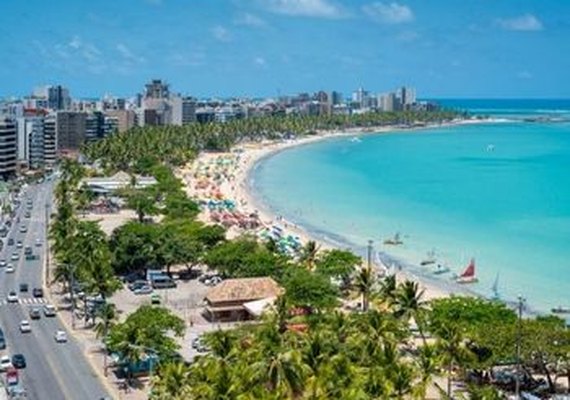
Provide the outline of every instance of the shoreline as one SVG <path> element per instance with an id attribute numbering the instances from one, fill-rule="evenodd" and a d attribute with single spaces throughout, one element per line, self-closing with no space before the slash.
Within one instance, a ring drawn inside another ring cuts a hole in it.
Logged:
<path id="1" fill-rule="evenodd" d="M 502 122 L 493 119 L 461 120 L 440 124 L 432 124 L 416 127 L 400 127 L 394 126 L 375 128 L 355 128 L 347 130 L 320 132 L 316 135 L 283 141 L 266 141 L 258 143 L 249 143 L 238 146 L 226 153 L 201 153 L 192 164 L 179 170 L 188 195 L 202 200 L 205 193 L 191 184 L 197 179 L 196 173 L 205 165 L 211 165 L 221 159 L 235 159 L 232 172 L 219 182 L 218 191 L 224 198 L 235 201 L 237 210 L 247 215 L 257 214 L 262 225 L 267 228 L 277 226 L 290 235 L 297 238 L 303 243 L 313 239 L 322 249 L 341 248 L 350 250 L 361 256 L 365 255 L 366 243 L 361 246 L 345 241 L 340 234 L 335 241 L 333 232 L 318 231 L 293 220 L 286 220 L 256 195 L 253 185 L 253 175 L 258 165 L 266 159 L 290 148 L 307 145 L 324 140 L 361 135 L 419 133 L 429 129 L 474 124 L 488 124 Z M 481 296 L 481 294 L 453 282 L 447 282 L 437 278 L 421 274 L 413 270 L 413 264 L 406 260 L 375 250 L 372 262 L 378 272 L 395 274 L 398 281 L 409 279 L 417 282 L 424 293 L 425 300 L 456 295 Z M 215 223 L 210 212 L 204 210 L 199 217 L 204 222 Z M 231 228 L 227 231 L 229 238 L 234 237 L 249 231 Z"/>

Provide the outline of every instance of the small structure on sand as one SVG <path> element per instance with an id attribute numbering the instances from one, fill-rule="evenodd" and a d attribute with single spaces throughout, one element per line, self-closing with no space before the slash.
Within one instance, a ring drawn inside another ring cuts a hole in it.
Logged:
<path id="1" fill-rule="evenodd" d="M 260 277 L 256 278 L 229 279 L 222 282 L 218 285 L 209 290 L 205 298 L 206 304 L 204 315 L 207 319 L 213 322 L 223 322 L 247 320 L 259 317 L 267 307 L 272 305 L 276 298 L 283 293 L 283 289 L 271 278 L 267 277 Z"/>

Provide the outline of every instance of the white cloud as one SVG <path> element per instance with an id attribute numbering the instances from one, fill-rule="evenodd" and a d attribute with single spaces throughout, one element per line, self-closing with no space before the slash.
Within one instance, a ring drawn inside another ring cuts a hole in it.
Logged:
<path id="1" fill-rule="evenodd" d="M 211 32 L 215 39 L 219 41 L 226 42 L 230 41 L 231 39 L 229 31 L 221 25 L 217 25 L 211 29 Z"/>
<path id="2" fill-rule="evenodd" d="M 169 64 L 181 67 L 197 67 L 205 64 L 206 58 L 205 54 L 200 51 L 194 51 L 190 53 L 177 52 L 172 54 L 168 57 Z"/>
<path id="3" fill-rule="evenodd" d="M 517 74 L 517 78 L 522 79 L 520 80 L 525 80 L 532 79 L 533 77 L 533 76 L 529 71 L 523 70 L 524 71 L 519 71 Z"/>
<path id="4" fill-rule="evenodd" d="M 122 43 L 118 43 L 116 46 L 116 50 L 120 53 L 124 60 L 131 62 L 140 63 L 145 61 L 144 57 L 139 56 L 134 53 L 129 47 Z"/>
<path id="5" fill-rule="evenodd" d="M 339 18 L 343 16 L 343 13 L 340 8 L 329 0 L 262 0 L 261 3 L 265 5 L 269 10 L 276 13 L 294 16 L 318 17 L 325 18 Z"/>
<path id="6" fill-rule="evenodd" d="M 255 15 L 248 13 L 244 13 L 236 18 L 234 22 L 238 25 L 242 25 L 246 26 L 255 27 L 257 28 L 264 27 L 267 25 L 265 21 L 259 17 Z"/>
<path id="7" fill-rule="evenodd" d="M 543 29 L 543 25 L 541 21 L 535 16 L 531 14 L 526 14 L 511 18 L 499 19 L 495 22 L 502 28 L 506 30 L 517 31 L 539 31 Z"/>
<path id="8" fill-rule="evenodd" d="M 412 10 L 408 6 L 396 3 L 397 2 L 388 3 L 380 2 L 376 2 L 371 4 L 365 5 L 361 8 L 366 14 L 373 19 L 378 22 L 389 24 L 398 24 L 410 22 L 414 20 L 414 15 Z"/>
<path id="9" fill-rule="evenodd" d="M 257 56 L 259 57 L 255 57 L 253 61 L 254 64 L 259 67 L 264 67 L 267 65 L 266 61 L 263 57 Z"/>

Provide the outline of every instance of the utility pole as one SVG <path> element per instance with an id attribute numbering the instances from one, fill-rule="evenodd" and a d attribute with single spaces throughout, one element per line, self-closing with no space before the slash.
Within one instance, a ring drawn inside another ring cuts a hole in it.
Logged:
<path id="1" fill-rule="evenodd" d="M 71 321 L 72 329 L 75 330 L 75 304 L 74 293 L 75 279 L 74 277 L 75 267 L 70 265 L 70 271 L 71 275 L 70 280 L 71 285 L 70 286 L 71 311 Z"/>
<path id="2" fill-rule="evenodd" d="M 518 297 L 518 315 L 517 334 L 516 353 L 517 363 L 516 368 L 515 391 L 516 400 L 520 400 L 520 387 L 521 365 L 521 351 L 522 329 L 522 313 L 525 299 L 520 294 Z"/>

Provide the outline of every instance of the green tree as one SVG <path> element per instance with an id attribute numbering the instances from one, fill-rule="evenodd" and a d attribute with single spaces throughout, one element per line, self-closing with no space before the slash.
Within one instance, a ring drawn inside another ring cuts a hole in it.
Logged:
<path id="1" fill-rule="evenodd" d="M 341 279 L 344 287 L 350 287 L 350 280 L 355 271 L 355 267 L 362 262 L 361 258 L 349 251 L 334 249 L 332 250 L 327 250 L 322 252 L 320 256 L 316 261 L 316 272 L 331 278 Z"/>
<path id="2" fill-rule="evenodd" d="M 283 284 L 285 289 L 285 295 L 289 304 L 300 307 L 308 307 L 315 310 L 331 309 L 337 305 L 339 293 L 326 277 L 311 272 L 301 267 L 289 266 L 287 274 L 283 280 Z"/>

